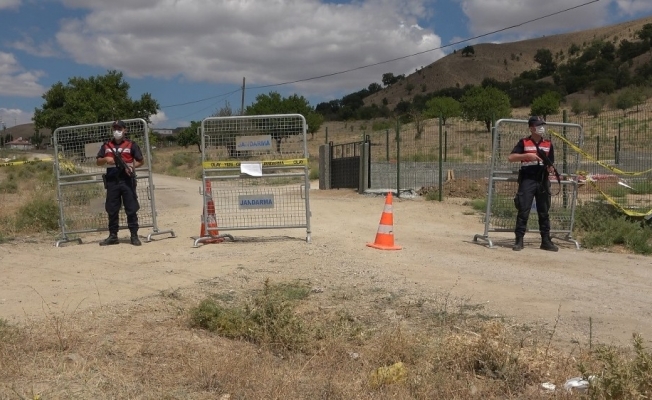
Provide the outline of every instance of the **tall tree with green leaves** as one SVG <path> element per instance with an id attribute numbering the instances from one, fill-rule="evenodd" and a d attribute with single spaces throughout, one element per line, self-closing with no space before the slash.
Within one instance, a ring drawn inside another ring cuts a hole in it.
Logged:
<path id="1" fill-rule="evenodd" d="M 317 132 L 325 120 L 322 115 L 316 112 L 307 99 L 302 96 L 294 94 L 286 98 L 282 97 L 278 92 L 273 91 L 268 94 L 260 94 L 256 97 L 256 101 L 251 105 L 245 108 L 245 115 L 259 115 L 282 114 L 290 114 L 295 113 L 303 115 L 306 120 L 307 125 L 307 131 L 313 135 Z M 277 135 L 274 137 L 277 141 L 277 147 L 281 138 Z"/>
<path id="2" fill-rule="evenodd" d="M 446 120 L 449 118 L 457 117 L 461 115 L 461 106 L 458 101 L 450 97 L 434 97 L 426 102 L 426 108 L 423 115 L 427 118 L 437 118 L 441 117 L 444 125 L 446 124 Z"/>
<path id="3" fill-rule="evenodd" d="M 463 115 L 466 120 L 474 120 L 484 122 L 488 132 L 491 132 L 491 124 L 493 118 L 498 119 L 511 116 L 511 108 L 509 96 L 501 90 L 488 86 L 490 87 L 473 87 L 467 91 L 460 101 Z"/>
<path id="4" fill-rule="evenodd" d="M 177 137 L 177 143 L 181 146 L 186 147 L 193 145 L 197 145 L 199 152 L 201 152 L 201 142 L 199 134 L 199 130 L 201 126 L 201 121 L 191 121 L 191 125 L 180 132 Z"/>
<path id="5" fill-rule="evenodd" d="M 143 93 L 138 101 L 130 98 L 128 93 L 130 86 L 123 78 L 123 73 L 113 70 L 104 75 L 93 76 L 88 78 L 76 77 L 71 77 L 65 85 L 61 82 L 57 82 L 42 96 L 44 102 L 41 108 L 36 108 L 33 119 L 36 129 L 47 128 L 53 131 L 60 127 L 111 121 L 118 119 L 143 118 L 149 123 L 151 115 L 156 114 L 159 107 L 158 102 L 148 93 Z"/>
<path id="6" fill-rule="evenodd" d="M 552 53 L 549 49 L 538 49 L 534 57 L 534 61 L 539 64 L 538 74 L 539 72 L 539 78 L 547 77 L 555 73 L 557 66 L 554 60 Z"/>
<path id="7" fill-rule="evenodd" d="M 470 45 L 468 45 L 463 48 L 461 52 L 462 56 L 467 56 L 474 55 L 475 53 L 474 47 Z"/>
<path id="8" fill-rule="evenodd" d="M 531 107 L 531 115 L 536 115 L 543 116 L 545 120 L 547 116 L 559 113 L 561 97 L 558 92 L 551 92 L 549 91 L 538 97 L 533 100 Z"/>

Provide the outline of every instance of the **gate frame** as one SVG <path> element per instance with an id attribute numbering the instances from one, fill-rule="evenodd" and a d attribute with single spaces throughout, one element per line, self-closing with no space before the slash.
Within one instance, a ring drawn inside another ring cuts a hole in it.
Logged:
<path id="1" fill-rule="evenodd" d="M 97 177 L 101 177 L 104 171 L 97 173 L 96 172 L 71 175 L 66 175 L 66 178 L 85 177 L 90 179 L 82 181 L 75 181 L 68 183 L 62 181 L 60 172 L 59 149 L 57 134 L 58 131 L 66 129 L 98 127 L 108 126 L 110 131 L 111 124 L 115 121 L 97 123 L 67 126 L 56 128 L 52 135 L 54 154 L 54 159 L 53 166 L 55 174 L 57 189 L 57 200 L 59 211 L 59 224 L 61 231 L 61 239 L 55 242 L 55 247 L 60 247 L 62 243 L 67 243 L 75 241 L 79 244 L 82 244 L 82 238 L 69 238 L 68 235 L 73 234 L 108 231 L 108 227 L 104 228 L 71 230 L 66 230 L 65 217 L 61 187 L 86 183 L 98 183 Z M 152 224 L 147 224 L 139 227 L 152 228 L 153 232 L 147 235 L 146 242 L 151 242 L 151 237 L 155 235 L 170 234 L 173 239 L 176 236 L 173 230 L 160 231 L 158 227 L 153 178 L 151 168 L 151 150 L 149 142 L 149 127 L 146 121 L 140 118 L 122 120 L 129 126 L 128 123 L 142 122 L 144 129 L 144 142 L 145 152 L 146 168 L 141 167 L 136 169 L 135 172 L 141 171 L 147 171 L 147 177 L 138 177 L 135 179 L 148 179 L 148 190 L 147 194 L 150 200 L 152 215 Z M 126 226 L 120 226 L 120 229 L 126 229 Z"/>
<path id="2" fill-rule="evenodd" d="M 499 119 L 495 124 L 493 128 L 494 132 L 492 144 L 493 148 L 492 152 L 490 173 L 488 185 L 487 202 L 485 216 L 484 233 L 474 235 L 473 242 L 477 243 L 479 239 L 488 242 L 488 248 L 492 249 L 498 247 L 493 245 L 493 242 L 489 236 L 489 232 L 514 232 L 514 228 L 510 229 L 502 228 L 490 228 L 492 202 L 494 187 L 494 182 L 498 181 L 507 182 L 517 182 L 518 178 L 514 177 L 515 171 L 496 170 L 497 151 L 500 140 L 500 123 L 522 123 L 527 124 L 528 120 L 508 119 Z M 561 186 L 569 185 L 573 188 L 572 195 L 571 206 L 570 226 L 568 230 L 551 230 L 551 233 L 564 233 L 567 235 L 561 239 L 575 244 L 576 249 L 580 250 L 580 245 L 578 241 L 572 238 L 572 234 L 574 223 L 575 208 L 577 203 L 578 186 L 577 175 L 571 172 L 566 175 L 572 179 L 562 179 L 560 182 Z M 582 146 L 584 131 L 582 126 L 578 124 L 550 122 L 546 121 L 546 125 L 564 128 L 579 128 L 580 136 L 579 145 Z M 576 154 L 577 160 L 576 164 L 579 164 L 580 159 L 580 155 Z M 527 228 L 526 232 L 539 232 Z"/>
<path id="3" fill-rule="evenodd" d="M 301 228 L 306 228 L 306 242 L 311 244 L 311 226 L 310 221 L 311 213 L 309 199 L 310 185 L 308 160 L 309 156 L 307 145 L 307 123 L 305 117 L 300 114 L 270 114 L 265 115 L 212 117 L 205 118 L 201 123 L 200 132 L 202 156 L 202 185 L 200 192 L 203 198 L 203 210 L 208 210 L 208 201 L 212 199 L 212 194 L 207 196 L 206 191 L 207 181 L 226 179 L 228 180 L 239 179 L 241 169 L 238 167 L 228 167 L 216 169 L 206 169 L 203 165 L 206 162 L 216 161 L 218 160 L 207 160 L 205 125 L 207 121 L 248 119 L 252 120 L 279 117 L 300 117 L 302 121 L 303 151 L 303 158 L 307 161 L 303 167 L 303 173 L 292 173 L 274 174 L 273 177 L 304 177 L 304 183 L 300 185 L 300 190 L 302 190 L 305 202 L 306 223 L 301 225 L 285 226 L 257 227 L 226 227 L 230 230 L 286 229 Z M 203 212 L 201 220 L 206 228 L 207 236 L 201 236 L 195 239 L 192 247 L 199 247 L 199 243 L 208 242 L 212 240 L 227 238 L 235 240 L 231 234 L 223 234 L 211 235 L 209 225 L 207 212 Z M 297 169 L 299 165 L 277 166 L 272 167 L 275 169 Z M 222 176 L 210 175 L 216 172 L 233 172 L 238 175 Z M 263 166 L 263 177 L 269 176 L 264 174 L 265 168 Z M 219 231 L 220 227 L 213 229 Z M 246 160 L 250 162 L 254 160 Z"/>

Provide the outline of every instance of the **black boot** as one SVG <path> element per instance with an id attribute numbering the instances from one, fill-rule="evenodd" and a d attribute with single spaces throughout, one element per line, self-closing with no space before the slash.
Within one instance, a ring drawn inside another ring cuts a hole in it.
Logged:
<path id="1" fill-rule="evenodd" d="M 141 242 L 137 234 L 133 234 L 133 232 L 130 239 L 131 240 L 131 244 L 135 246 L 141 246 Z"/>
<path id="2" fill-rule="evenodd" d="M 99 243 L 100 246 L 114 245 L 119 244 L 119 240 L 116 233 L 110 233 L 110 235 L 104 240 Z"/>
<path id="3" fill-rule="evenodd" d="M 519 251 L 523 249 L 524 247 L 523 241 L 523 237 L 521 236 L 516 236 L 515 243 L 512 248 L 513 251 Z"/>
<path id="4" fill-rule="evenodd" d="M 548 236 L 542 236 L 542 240 L 541 244 L 540 249 L 550 251 L 556 252 L 560 249 L 550 240 L 552 239 Z"/>

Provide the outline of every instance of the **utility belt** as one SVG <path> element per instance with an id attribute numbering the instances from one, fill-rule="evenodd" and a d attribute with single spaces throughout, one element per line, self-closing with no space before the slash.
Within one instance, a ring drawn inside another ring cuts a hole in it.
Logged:
<path id="1" fill-rule="evenodd" d="M 107 189 L 108 183 L 111 182 L 118 182 L 123 181 L 127 183 L 132 184 L 132 180 L 135 187 L 135 179 L 132 178 L 128 176 L 120 174 L 112 175 L 107 176 L 107 174 L 102 174 L 102 178 L 103 184 L 105 189 Z"/>
<path id="2" fill-rule="evenodd" d="M 549 179 L 549 173 L 546 168 L 542 168 L 533 174 L 530 170 L 526 175 L 521 168 L 518 173 L 517 181 L 519 185 L 524 179 L 531 179 L 543 183 Z"/>

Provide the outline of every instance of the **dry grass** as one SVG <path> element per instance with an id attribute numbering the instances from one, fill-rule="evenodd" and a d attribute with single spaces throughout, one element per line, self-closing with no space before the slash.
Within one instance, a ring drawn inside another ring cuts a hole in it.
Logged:
<path id="1" fill-rule="evenodd" d="M 301 349 L 280 348 L 271 341 L 250 342 L 244 339 L 228 339 L 215 332 L 192 327 L 193 312 L 204 296 L 227 307 L 241 307 L 260 295 L 263 284 L 259 282 L 240 291 L 221 291 L 222 283 L 216 280 L 194 288 L 178 289 L 132 303 L 76 312 L 73 305 L 62 306 L 63 310 L 44 310 L 44 319 L 30 321 L 18 327 L 0 323 L 0 398 L 34 398 L 37 394 L 42 399 L 89 398 L 192 399 L 206 398 L 229 399 L 369 399 L 552 398 L 539 388 L 542 382 L 561 384 L 569 377 L 578 375 L 577 360 L 571 355 L 547 349 L 546 334 L 469 311 L 467 302 L 452 302 L 449 297 L 415 298 L 409 294 L 388 293 L 377 288 L 344 287 L 328 289 L 294 301 L 293 315 L 302 325 L 308 340 Z M 295 283 L 276 283 L 272 287 L 292 287 Z M 566 398 L 560 391 L 555 398 Z"/>

